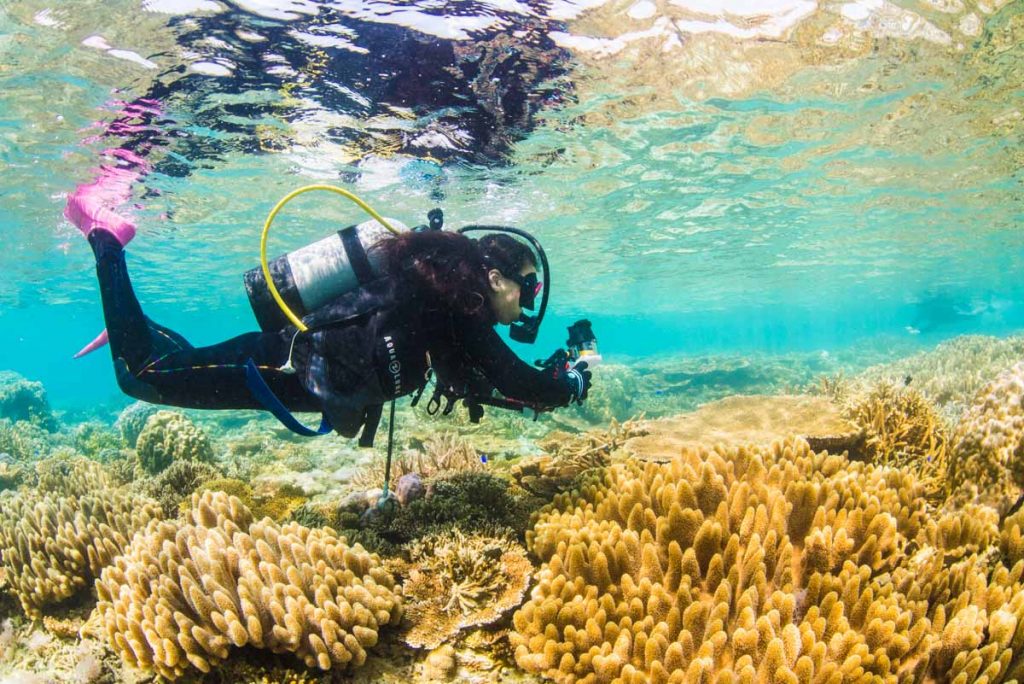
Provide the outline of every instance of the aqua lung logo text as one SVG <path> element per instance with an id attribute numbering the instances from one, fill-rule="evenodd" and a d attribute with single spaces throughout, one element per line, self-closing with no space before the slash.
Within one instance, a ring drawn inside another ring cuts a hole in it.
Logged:
<path id="1" fill-rule="evenodd" d="M 389 363 L 387 369 L 391 374 L 394 388 L 393 392 L 396 397 L 401 391 L 401 364 L 397 357 L 396 346 L 391 336 L 385 336 L 384 341 L 388 356 Z"/>

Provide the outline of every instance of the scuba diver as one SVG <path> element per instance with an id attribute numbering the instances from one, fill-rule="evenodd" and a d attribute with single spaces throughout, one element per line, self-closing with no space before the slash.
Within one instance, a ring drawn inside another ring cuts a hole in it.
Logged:
<path id="1" fill-rule="evenodd" d="M 457 232 L 443 230 L 440 209 L 430 212 L 430 225 L 389 235 L 376 220 L 348 227 L 323 240 L 272 261 L 246 274 L 246 289 L 261 329 L 210 346 L 194 347 L 179 334 L 148 319 L 135 296 L 126 266 L 124 246 L 135 236 L 135 225 L 118 215 L 84 207 L 73 196 L 64 214 L 87 238 L 93 250 L 107 330 L 80 354 L 109 342 L 119 386 L 127 395 L 152 403 L 203 409 L 260 409 L 270 411 L 289 428 L 307 436 L 334 431 L 349 438 L 360 434 L 360 446 L 372 445 L 384 403 L 415 392 L 415 403 L 433 374 L 436 386 L 427 411 L 449 413 L 455 400 L 464 400 L 474 423 L 482 414 L 482 404 L 540 411 L 586 400 L 592 377 L 585 360 L 570 364 L 561 349 L 538 369 L 522 361 L 498 335 L 495 325 L 512 325 L 512 339 L 533 342 L 548 298 L 545 290 L 539 316 L 528 316 L 545 284 L 537 278 L 539 265 L 548 279 L 547 260 L 538 242 L 523 230 L 493 226 L 466 227 Z M 319 431 L 304 427 L 289 412 L 322 412 Z M 476 240 L 463 233 L 475 229 L 488 233 Z M 335 267 L 333 291 L 323 274 Z"/>

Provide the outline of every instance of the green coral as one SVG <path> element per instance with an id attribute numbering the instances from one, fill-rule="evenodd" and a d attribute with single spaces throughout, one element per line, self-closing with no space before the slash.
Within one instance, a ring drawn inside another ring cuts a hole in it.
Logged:
<path id="1" fill-rule="evenodd" d="M 4 370 L 0 372 L 0 418 L 6 418 L 15 421 L 23 420 L 32 422 L 49 431 L 55 430 L 57 426 L 56 421 L 53 415 L 42 383 L 28 380 L 16 372 Z"/>
<path id="2" fill-rule="evenodd" d="M 88 422 L 76 426 L 73 431 L 73 441 L 74 447 L 80 454 L 89 458 L 100 458 L 101 455 L 119 451 L 122 446 L 120 435 L 103 424 L 96 422 Z"/>
<path id="3" fill-rule="evenodd" d="M 307 501 L 293 510 L 290 515 L 290 520 L 297 522 L 305 527 L 311 528 L 324 527 L 337 527 L 336 505 L 329 503 Z"/>
<path id="4" fill-rule="evenodd" d="M 39 446 L 34 440 L 27 436 L 21 428 L 24 422 L 13 423 L 6 419 L 0 419 L 0 453 L 7 454 L 15 461 L 26 461 L 32 458 L 37 453 Z"/>
<path id="5" fill-rule="evenodd" d="M 125 444 L 130 448 L 135 448 L 138 438 L 145 426 L 148 418 L 161 410 L 156 406 L 142 401 L 138 401 L 131 404 L 122 410 L 114 426 L 118 431 Z"/>
<path id="6" fill-rule="evenodd" d="M 141 463 L 147 472 L 154 474 L 162 471 L 174 462 L 181 461 L 209 462 L 213 460 L 213 451 L 209 440 L 204 431 L 183 414 L 171 411 L 159 411 L 147 419 L 145 426 L 139 435 L 136 447 Z"/>
<path id="7" fill-rule="evenodd" d="M 183 460 L 176 461 L 154 478 L 139 481 L 136 486 L 143 493 L 159 503 L 166 517 L 172 517 L 177 514 L 181 503 L 205 483 L 223 477 L 221 471 L 207 463 Z"/>
<path id="8" fill-rule="evenodd" d="M 510 528 L 522 537 L 528 525 L 531 513 L 545 503 L 506 480 L 489 473 L 463 472 L 437 478 L 430 482 L 428 497 L 417 500 L 398 510 L 391 519 L 381 518 L 373 522 L 373 527 L 386 538 L 397 541 L 416 539 L 447 525 L 456 524 L 463 531 L 497 527 Z"/>

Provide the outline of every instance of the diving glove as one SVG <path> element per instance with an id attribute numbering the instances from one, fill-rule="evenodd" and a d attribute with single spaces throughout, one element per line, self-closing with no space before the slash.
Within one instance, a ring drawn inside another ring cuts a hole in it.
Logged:
<path id="1" fill-rule="evenodd" d="M 591 381 L 592 373 L 588 369 L 588 365 L 586 361 L 581 361 L 570 367 L 565 367 L 564 371 L 560 373 L 560 377 L 567 386 L 570 393 L 570 403 L 574 403 L 580 404 L 587 398 Z"/>

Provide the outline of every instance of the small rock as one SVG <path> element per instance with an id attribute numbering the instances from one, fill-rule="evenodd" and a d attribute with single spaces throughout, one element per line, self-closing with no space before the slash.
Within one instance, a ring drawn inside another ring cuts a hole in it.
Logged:
<path id="1" fill-rule="evenodd" d="M 395 488 L 395 494 L 399 502 L 402 506 L 406 506 L 413 501 L 422 498 L 425 494 L 425 487 L 422 478 L 419 473 L 414 472 L 403 475 L 398 481 Z"/>
<path id="2" fill-rule="evenodd" d="M 358 491 L 348 495 L 339 503 L 338 508 L 339 513 L 353 513 L 360 515 L 379 499 L 382 493 L 382 489 L 373 489 L 366 491 Z"/>
<path id="3" fill-rule="evenodd" d="M 455 675 L 457 668 L 457 662 L 455 649 L 450 645 L 446 644 L 439 647 L 431 652 L 427 657 L 424 664 L 425 674 L 428 681 L 446 681 L 451 679 Z"/>

